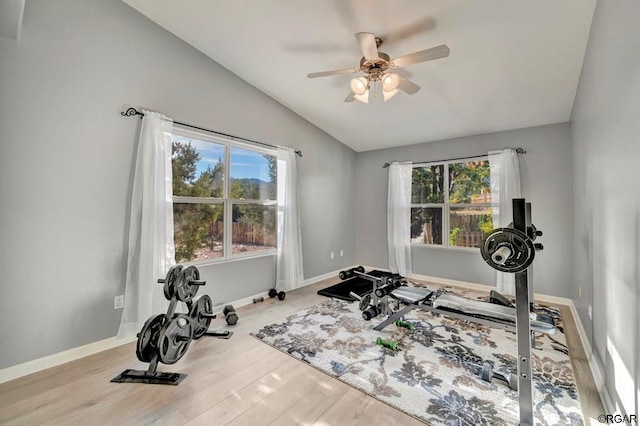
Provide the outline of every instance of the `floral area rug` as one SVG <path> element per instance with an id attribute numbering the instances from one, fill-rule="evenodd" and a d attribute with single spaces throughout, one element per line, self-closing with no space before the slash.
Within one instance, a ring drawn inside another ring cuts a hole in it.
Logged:
<path id="1" fill-rule="evenodd" d="M 415 309 L 408 313 L 405 320 L 413 325 L 413 330 L 392 324 L 379 332 L 372 329 L 382 318 L 365 321 L 355 302 L 330 299 L 288 317 L 283 323 L 267 325 L 252 335 L 266 343 L 404 412 L 429 424 L 462 425 L 513 425 L 519 422 L 518 393 L 499 380 L 484 381 L 472 364 L 480 365 L 486 360 L 493 364 L 493 371 L 515 373 L 517 348 L 515 333 Z M 574 377 L 558 311 L 544 307 L 537 308 L 556 317 L 558 332 L 553 336 L 536 334 L 536 348 L 532 350 L 534 376 L 533 393 L 535 423 L 545 425 L 583 425 L 583 419 Z M 470 298 L 487 299 L 480 293 L 444 287 L 437 291 L 452 293 Z M 378 338 L 396 342 L 397 351 L 375 343 Z"/>

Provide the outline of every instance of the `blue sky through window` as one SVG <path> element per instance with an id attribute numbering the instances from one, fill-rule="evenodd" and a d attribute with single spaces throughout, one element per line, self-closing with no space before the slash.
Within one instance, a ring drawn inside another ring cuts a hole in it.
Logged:
<path id="1" fill-rule="evenodd" d="M 267 159 L 263 157 L 260 153 L 235 147 L 231 147 L 231 178 L 241 179 L 244 178 L 253 178 L 266 182 L 270 182 L 268 163 Z M 196 178 L 209 166 L 214 167 L 221 158 L 224 163 L 224 145 L 173 134 L 172 141 L 185 144 L 190 143 L 197 151 L 201 157 L 196 166 Z"/>

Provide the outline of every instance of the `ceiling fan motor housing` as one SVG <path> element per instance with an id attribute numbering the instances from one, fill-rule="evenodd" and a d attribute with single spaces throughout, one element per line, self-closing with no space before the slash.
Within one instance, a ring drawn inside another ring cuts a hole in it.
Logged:
<path id="1" fill-rule="evenodd" d="M 370 75 L 371 80 L 377 81 L 381 79 L 382 75 L 389 67 L 391 61 L 389 55 L 382 52 L 378 52 L 378 58 L 372 60 L 368 60 L 364 57 L 361 58 L 360 63 L 360 69 L 364 72 Z"/>

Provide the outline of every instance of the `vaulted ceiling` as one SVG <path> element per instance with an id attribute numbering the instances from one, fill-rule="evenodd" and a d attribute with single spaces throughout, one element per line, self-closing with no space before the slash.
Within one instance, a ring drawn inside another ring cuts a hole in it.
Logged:
<path id="1" fill-rule="evenodd" d="M 567 121 L 570 117 L 587 42 L 596 0 L 314 0 L 123 0 L 128 4 L 270 96 L 356 151 L 364 151 Z M 443 44 L 450 48 L 448 58 L 413 64 L 399 69 L 398 74 L 420 86 L 421 90 L 412 95 L 401 92 L 386 103 L 380 95 L 371 97 L 371 103 L 343 102 L 350 92 L 349 81 L 363 73 L 338 75 L 309 79 L 307 73 L 358 67 L 362 54 L 354 34 L 369 31 L 384 40 L 379 50 L 394 58 Z"/>

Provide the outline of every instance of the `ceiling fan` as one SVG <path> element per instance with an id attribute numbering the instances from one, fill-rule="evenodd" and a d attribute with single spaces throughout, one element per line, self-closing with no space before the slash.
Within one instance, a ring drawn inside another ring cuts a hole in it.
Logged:
<path id="1" fill-rule="evenodd" d="M 355 35 L 363 55 L 361 59 L 359 68 L 353 68 L 311 73 L 306 76 L 310 78 L 314 78 L 334 75 L 355 73 L 361 71 L 367 75 L 352 79 L 350 83 L 351 92 L 344 101 L 351 103 L 354 99 L 364 103 L 369 103 L 369 93 L 374 90 L 374 84 L 380 83 L 385 103 L 401 90 L 410 95 L 420 90 L 420 86 L 402 77 L 396 73 L 389 71 L 395 68 L 422 62 L 443 58 L 449 55 L 450 50 L 445 44 L 392 59 L 385 53 L 377 51 L 384 41 L 371 33 L 361 32 Z"/>

